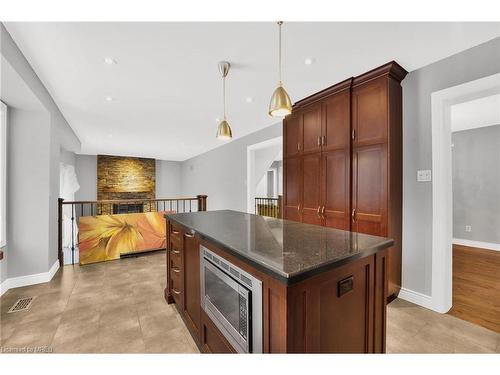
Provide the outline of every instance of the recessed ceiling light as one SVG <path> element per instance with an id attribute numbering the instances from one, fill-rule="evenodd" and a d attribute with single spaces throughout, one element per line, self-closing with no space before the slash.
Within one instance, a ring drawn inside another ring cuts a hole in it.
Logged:
<path id="1" fill-rule="evenodd" d="M 305 65 L 311 65 L 315 62 L 314 58 L 310 57 L 307 57 L 304 61 Z"/>
<path id="2" fill-rule="evenodd" d="M 104 57 L 104 62 L 109 65 L 113 65 L 117 63 L 115 59 L 114 61 L 114 59 L 110 57 L 106 57 L 105 59 Z"/>
<path id="3" fill-rule="evenodd" d="M 246 103 L 251 103 L 253 102 L 253 98 L 249 96 L 245 98 Z"/>
<path id="4" fill-rule="evenodd" d="M 105 99 L 107 102 L 111 102 L 115 100 L 114 98 L 110 96 L 106 96 Z"/>

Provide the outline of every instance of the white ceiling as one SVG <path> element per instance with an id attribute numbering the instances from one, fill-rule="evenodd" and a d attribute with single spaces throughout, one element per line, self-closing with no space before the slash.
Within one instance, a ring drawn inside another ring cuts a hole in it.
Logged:
<path id="1" fill-rule="evenodd" d="M 6 23 L 6 27 L 51 94 L 69 123 L 82 142 L 82 153 L 141 156 L 172 160 L 184 160 L 219 146 L 222 142 L 215 140 L 216 118 L 221 116 L 221 82 L 217 67 L 217 61 L 228 60 L 233 65 L 227 80 L 228 118 L 235 139 L 278 122 L 267 115 L 268 102 L 277 80 L 277 26 L 273 23 L 111 23 Z M 392 60 L 397 60 L 408 72 L 496 37 L 500 36 L 500 23 L 470 23 L 285 23 L 283 28 L 284 72 L 285 87 L 295 101 L 351 76 L 357 75 Z M 118 62 L 111 66 L 104 64 L 103 59 L 109 56 Z M 313 65 L 304 65 L 305 57 L 313 57 Z M 116 101 L 106 102 L 105 96 L 112 96 Z M 252 97 L 254 102 L 246 103 L 246 97 Z"/>
<path id="2" fill-rule="evenodd" d="M 472 129 L 500 124 L 500 94 L 496 94 L 469 101 L 451 106 L 451 128 L 452 132 Z"/>

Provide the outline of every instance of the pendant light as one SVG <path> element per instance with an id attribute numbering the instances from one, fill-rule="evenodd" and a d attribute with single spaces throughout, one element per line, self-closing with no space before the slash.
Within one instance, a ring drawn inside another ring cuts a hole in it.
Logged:
<path id="1" fill-rule="evenodd" d="M 220 73 L 221 73 L 223 82 L 223 120 L 219 123 L 217 131 L 216 138 L 222 140 L 228 140 L 232 138 L 232 131 L 230 126 L 226 119 L 226 110 L 225 87 L 225 80 L 230 68 L 230 63 L 226 61 L 221 61 L 218 65 Z"/>
<path id="2" fill-rule="evenodd" d="M 272 95 L 269 107 L 269 115 L 273 117 L 283 117 L 292 113 L 292 106 L 290 98 L 288 94 L 282 85 L 281 68 L 281 29 L 283 21 L 277 22 L 279 29 L 279 81 L 278 86 Z"/>

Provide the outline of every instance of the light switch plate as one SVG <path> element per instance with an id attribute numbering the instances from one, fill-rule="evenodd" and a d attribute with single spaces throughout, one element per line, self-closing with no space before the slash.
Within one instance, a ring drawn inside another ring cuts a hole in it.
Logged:
<path id="1" fill-rule="evenodd" d="M 417 173 L 417 181 L 420 182 L 430 182 L 431 180 L 431 170 L 418 170 Z"/>

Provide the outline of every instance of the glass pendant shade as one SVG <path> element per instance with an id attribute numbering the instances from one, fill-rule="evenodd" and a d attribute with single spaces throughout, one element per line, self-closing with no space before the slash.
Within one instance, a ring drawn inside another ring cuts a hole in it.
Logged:
<path id="1" fill-rule="evenodd" d="M 232 132 L 231 128 L 229 124 L 226 120 L 222 120 L 218 126 L 216 137 L 217 139 L 224 140 L 228 140 L 232 138 Z"/>
<path id="2" fill-rule="evenodd" d="M 284 117 L 292 113 L 292 104 L 289 96 L 285 89 L 284 89 L 281 84 L 276 88 L 271 98 L 269 109 L 269 115 L 276 117 Z"/>

